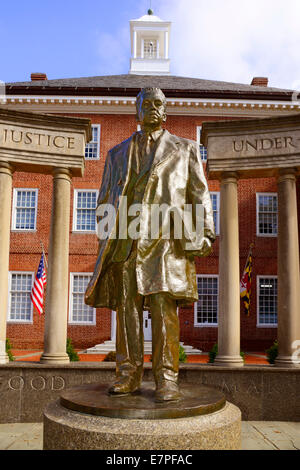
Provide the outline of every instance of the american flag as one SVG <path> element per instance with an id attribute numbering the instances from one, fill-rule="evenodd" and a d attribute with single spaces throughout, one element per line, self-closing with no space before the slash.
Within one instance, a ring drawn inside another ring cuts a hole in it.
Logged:
<path id="1" fill-rule="evenodd" d="M 44 254 L 42 254 L 37 272 L 35 279 L 34 285 L 33 285 L 31 293 L 31 300 L 33 304 L 37 310 L 40 315 L 43 313 L 44 297 L 44 285 L 45 287 L 47 281 L 46 278 L 46 272 L 44 266 Z"/>

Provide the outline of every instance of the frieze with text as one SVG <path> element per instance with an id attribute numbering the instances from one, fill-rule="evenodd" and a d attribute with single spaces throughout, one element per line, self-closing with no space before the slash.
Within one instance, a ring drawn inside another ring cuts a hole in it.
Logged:
<path id="1" fill-rule="evenodd" d="M 232 144 L 234 152 L 238 153 L 243 152 L 251 152 L 255 151 L 257 152 L 262 151 L 273 150 L 286 149 L 291 148 L 296 149 L 300 146 L 297 143 L 297 139 L 291 136 L 283 136 L 280 137 L 248 139 L 233 140 Z"/>
<path id="2" fill-rule="evenodd" d="M 70 153 L 74 152 L 80 143 L 77 136 L 75 135 L 60 133 L 53 131 L 23 128 L 17 128 L 14 126 L 5 125 L 7 126 L 0 125 L 0 147 L 32 151 L 39 151 L 49 153 L 58 153 L 63 152 Z"/>

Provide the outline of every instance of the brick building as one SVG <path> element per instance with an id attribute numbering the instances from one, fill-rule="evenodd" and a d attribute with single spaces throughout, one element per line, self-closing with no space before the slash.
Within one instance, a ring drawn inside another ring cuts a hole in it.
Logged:
<path id="1" fill-rule="evenodd" d="M 69 267 L 70 271 L 68 333 L 77 348 L 88 348 L 115 337 L 115 313 L 105 309 L 93 309 L 83 304 L 85 287 L 94 268 L 98 245 L 96 233 L 95 207 L 107 151 L 137 130 L 135 115 L 135 98 L 142 87 L 149 86 L 161 87 L 167 98 L 167 117 L 166 128 L 172 133 L 199 142 L 204 169 L 206 165 L 206 150 L 200 143 L 201 126 L 204 121 L 276 116 L 299 112 L 299 103 L 293 100 L 293 91 L 269 87 L 267 78 L 254 78 L 249 85 L 172 76 L 169 72 L 170 63 L 169 51 L 170 23 L 161 20 L 150 12 L 146 15 L 130 22 L 132 49 L 129 74 L 121 75 L 48 80 L 46 74 L 32 73 L 30 82 L 6 83 L 6 108 L 91 118 L 94 140 L 87 145 L 85 173 L 83 178 L 72 178 Z M 15 173 L 13 179 L 13 198 L 10 249 L 9 295 L 7 334 L 15 348 L 42 348 L 44 336 L 44 317 L 37 314 L 30 300 L 30 293 L 41 254 L 42 243 L 47 257 L 52 193 L 52 180 L 50 176 L 26 173 Z M 241 349 L 249 351 L 263 350 L 271 345 L 277 336 L 277 184 L 274 178 L 239 180 L 240 266 L 242 276 L 251 243 L 254 243 L 250 316 L 246 316 L 241 301 Z M 206 351 L 217 341 L 218 311 L 218 263 L 219 241 L 217 237 L 212 254 L 207 258 L 197 260 L 199 303 L 180 309 L 181 341 Z M 219 235 L 219 181 L 209 181 L 214 211 L 216 230 Z M 151 319 L 145 311 L 145 340 L 151 340 Z"/>

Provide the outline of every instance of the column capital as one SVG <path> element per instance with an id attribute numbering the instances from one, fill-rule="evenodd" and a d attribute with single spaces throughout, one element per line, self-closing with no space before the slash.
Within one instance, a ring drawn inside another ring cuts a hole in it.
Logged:
<path id="1" fill-rule="evenodd" d="M 67 181 L 71 181 L 72 177 L 72 174 L 70 170 L 66 168 L 54 168 L 52 172 L 53 176 L 53 179 L 66 179 Z"/>
<path id="2" fill-rule="evenodd" d="M 283 169 L 279 169 L 278 173 L 277 182 L 279 183 L 288 180 L 296 181 L 297 171 L 297 169 L 293 168 L 281 168 Z"/>
<path id="3" fill-rule="evenodd" d="M 6 162 L 0 162 L 0 173 L 8 174 L 8 175 L 12 176 L 13 172 L 14 172 L 14 167 L 10 164 Z"/>
<path id="4" fill-rule="evenodd" d="M 224 171 L 226 172 L 222 172 L 220 180 L 221 180 L 221 183 L 237 183 L 238 179 L 238 173 L 236 172 L 228 171 Z"/>

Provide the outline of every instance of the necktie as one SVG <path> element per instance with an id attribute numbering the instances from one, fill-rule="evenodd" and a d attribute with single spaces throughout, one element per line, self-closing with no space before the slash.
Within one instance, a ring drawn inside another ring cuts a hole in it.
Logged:
<path id="1" fill-rule="evenodd" d="M 144 138 L 143 153 L 144 155 L 148 156 L 151 152 L 151 143 L 152 139 L 150 134 L 146 134 Z"/>

